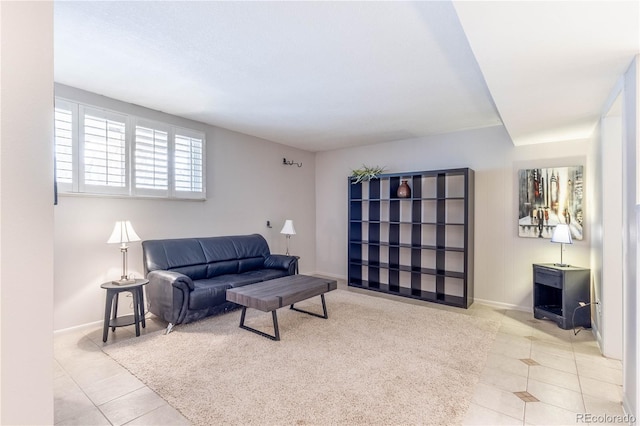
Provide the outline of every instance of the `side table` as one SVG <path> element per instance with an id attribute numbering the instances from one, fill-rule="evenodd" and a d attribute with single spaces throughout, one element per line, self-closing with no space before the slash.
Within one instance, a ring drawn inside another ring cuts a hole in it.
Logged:
<path id="1" fill-rule="evenodd" d="M 533 299 L 534 319 L 548 318 L 556 322 L 559 327 L 566 330 L 580 326 L 587 328 L 591 327 L 590 296 L 590 270 L 585 268 L 570 266 L 560 266 L 553 264 L 533 264 Z"/>
<path id="2" fill-rule="evenodd" d="M 135 325 L 136 336 L 140 336 L 140 322 L 143 328 L 146 328 L 144 309 L 144 294 L 143 287 L 150 282 L 146 279 L 136 279 L 134 283 L 122 285 L 115 284 L 111 281 L 101 284 L 101 287 L 107 291 L 106 297 L 105 312 L 103 331 L 103 342 L 107 341 L 109 326 L 114 332 L 116 327 Z M 128 292 L 132 293 L 134 314 L 120 317 L 117 316 L 118 304 L 118 297 L 120 292 Z"/>

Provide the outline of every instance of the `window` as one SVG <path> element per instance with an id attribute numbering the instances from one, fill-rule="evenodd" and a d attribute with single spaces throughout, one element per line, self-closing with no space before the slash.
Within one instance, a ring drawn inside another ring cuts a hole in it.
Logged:
<path id="1" fill-rule="evenodd" d="M 203 138 L 199 135 L 186 129 L 176 129 L 174 148 L 174 158 L 175 188 L 177 192 L 192 193 L 202 192 L 203 188 Z"/>
<path id="2" fill-rule="evenodd" d="M 80 162 L 79 167 L 81 177 L 79 182 L 80 192 L 127 194 L 127 167 L 126 116 L 88 108 L 80 107 L 80 149 L 82 161 Z"/>
<path id="3" fill-rule="evenodd" d="M 169 130 L 158 124 L 146 124 L 139 119 L 135 128 L 135 188 L 137 193 L 143 193 L 152 194 L 153 192 L 166 194 L 169 189 L 169 177 L 168 154 Z"/>
<path id="4" fill-rule="evenodd" d="M 56 180 L 60 193 L 108 194 L 173 198 L 205 199 L 205 139 L 203 133 L 112 111 L 108 111 L 56 98 L 55 111 L 55 128 Z"/>
<path id="5" fill-rule="evenodd" d="M 55 106 L 54 115 L 55 113 L 54 121 L 55 125 L 54 129 L 55 139 L 55 165 L 58 188 L 62 191 L 71 191 L 74 180 L 74 170 L 73 166 L 74 162 L 76 144 L 73 142 L 74 134 L 74 124 L 77 120 L 77 107 L 69 102 L 57 101 Z"/>

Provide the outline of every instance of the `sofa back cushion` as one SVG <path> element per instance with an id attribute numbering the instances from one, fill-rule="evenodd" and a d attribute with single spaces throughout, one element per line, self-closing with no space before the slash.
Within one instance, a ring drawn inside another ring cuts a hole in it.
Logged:
<path id="1" fill-rule="evenodd" d="M 264 264 L 264 259 L 270 255 L 269 247 L 265 239 L 259 234 L 247 235 L 197 238 L 154 240 L 142 241 L 145 271 L 145 275 L 154 270 L 173 270 L 184 274 L 195 280 L 214 277 L 219 275 L 239 273 L 262 268 Z"/>
<path id="2" fill-rule="evenodd" d="M 265 239 L 260 234 L 254 234 L 250 235 L 246 235 L 231 237 L 236 250 L 236 259 L 245 259 L 258 257 L 267 258 L 270 254 L 269 248 Z"/>
<path id="3" fill-rule="evenodd" d="M 156 270 L 170 270 L 187 266 L 199 265 L 206 264 L 206 260 L 200 244 L 197 239 L 167 239 L 163 240 L 151 240 L 142 242 L 146 273 Z"/>
<path id="4" fill-rule="evenodd" d="M 207 278 L 212 278 L 216 276 L 230 274 L 234 274 L 238 273 L 238 260 L 226 260 L 228 261 L 223 261 L 211 263 L 207 265 Z"/>
<path id="5" fill-rule="evenodd" d="M 208 237 L 198 239 L 205 257 L 207 263 L 218 262 L 232 260 L 237 260 L 238 256 L 233 241 L 236 237 Z"/>
<path id="6" fill-rule="evenodd" d="M 181 273 L 188 276 L 193 280 L 199 280 L 207 278 L 207 264 L 200 264 L 198 265 L 193 265 L 174 268 L 170 268 L 170 270 Z"/>
<path id="7" fill-rule="evenodd" d="M 254 257 L 252 258 L 240 259 L 238 263 L 239 263 L 239 268 L 238 272 L 241 273 L 253 270 L 262 269 L 264 266 L 264 257 Z"/>

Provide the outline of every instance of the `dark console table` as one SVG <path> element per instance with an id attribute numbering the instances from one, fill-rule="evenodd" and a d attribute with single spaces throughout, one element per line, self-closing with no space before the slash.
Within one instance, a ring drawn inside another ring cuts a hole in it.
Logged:
<path id="1" fill-rule="evenodd" d="M 587 328 L 591 328 L 591 320 L 590 307 L 585 304 L 590 303 L 590 269 L 570 266 L 557 266 L 553 264 L 533 264 L 533 301 L 534 317 L 538 319 L 547 318 L 555 321 L 560 328 L 565 329 L 581 326 Z"/>

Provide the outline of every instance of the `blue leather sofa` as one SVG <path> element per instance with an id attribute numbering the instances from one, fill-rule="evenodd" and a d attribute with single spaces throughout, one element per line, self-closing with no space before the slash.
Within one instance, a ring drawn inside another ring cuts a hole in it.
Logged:
<path id="1" fill-rule="evenodd" d="M 266 240 L 259 234 L 248 235 L 196 238 L 149 240 L 142 242 L 145 274 L 149 282 L 147 286 L 147 296 L 149 303 L 149 311 L 169 323 L 167 333 L 177 324 L 186 323 L 238 307 L 234 304 L 226 301 L 226 289 L 260 282 L 297 273 L 297 257 L 271 254 Z"/>

